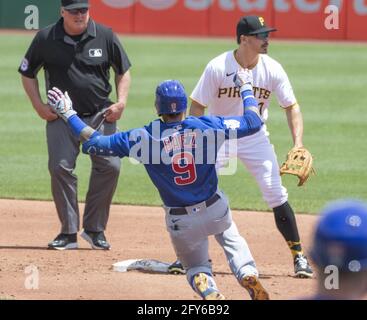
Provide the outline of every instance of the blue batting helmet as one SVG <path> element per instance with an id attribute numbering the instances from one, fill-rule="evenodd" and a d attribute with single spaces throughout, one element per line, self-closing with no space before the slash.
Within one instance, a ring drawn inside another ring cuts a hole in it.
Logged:
<path id="1" fill-rule="evenodd" d="M 179 81 L 175 80 L 166 80 L 159 84 L 156 89 L 156 99 L 155 104 L 159 115 L 164 114 L 174 114 L 184 112 L 187 108 L 187 98 L 184 87 Z"/>
<path id="2" fill-rule="evenodd" d="M 340 200 L 331 203 L 322 211 L 322 215 L 315 231 L 313 247 L 311 253 L 311 257 L 318 266 L 323 267 L 330 265 L 336 265 L 341 271 L 356 272 L 367 269 L 367 204 L 357 200 Z"/>

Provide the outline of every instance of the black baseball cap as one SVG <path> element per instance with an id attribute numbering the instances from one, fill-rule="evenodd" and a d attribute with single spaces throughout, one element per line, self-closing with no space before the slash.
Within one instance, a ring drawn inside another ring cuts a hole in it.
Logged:
<path id="1" fill-rule="evenodd" d="M 89 0 L 62 0 L 61 3 L 62 7 L 63 7 L 67 10 L 78 9 L 85 8 L 89 8 Z"/>
<path id="2" fill-rule="evenodd" d="M 259 16 L 245 16 L 240 19 L 240 20 L 237 25 L 237 40 L 239 44 L 239 40 L 241 35 L 255 35 L 260 33 L 277 31 L 277 29 L 269 27 L 266 26 L 264 18 L 263 18 Z"/>

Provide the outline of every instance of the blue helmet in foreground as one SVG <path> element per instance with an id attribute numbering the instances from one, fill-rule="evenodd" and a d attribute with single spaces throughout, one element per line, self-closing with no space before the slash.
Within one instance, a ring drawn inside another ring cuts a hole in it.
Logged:
<path id="1" fill-rule="evenodd" d="M 329 265 L 335 265 L 340 271 L 355 272 L 367 270 L 367 204 L 357 200 L 339 200 L 330 204 L 323 210 L 322 215 L 315 231 L 313 247 L 311 252 L 311 256 L 315 263 L 320 267 L 325 267 Z"/>
<path id="2" fill-rule="evenodd" d="M 184 112 L 187 108 L 187 98 L 184 87 L 179 81 L 175 80 L 166 80 L 159 84 L 156 89 L 156 99 L 155 104 L 159 115 L 164 114 L 174 114 Z"/>

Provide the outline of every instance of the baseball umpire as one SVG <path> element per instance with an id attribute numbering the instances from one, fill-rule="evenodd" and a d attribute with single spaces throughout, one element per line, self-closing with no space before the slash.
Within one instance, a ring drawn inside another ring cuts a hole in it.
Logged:
<path id="1" fill-rule="evenodd" d="M 225 299 L 214 282 L 208 251 L 208 236 L 212 234 L 223 248 L 232 271 L 239 282 L 249 293 L 252 299 L 261 300 L 270 298 L 260 283 L 256 266 L 245 239 L 240 236 L 233 220 L 226 196 L 218 188 L 218 180 L 215 167 L 216 157 L 220 145 L 226 139 L 246 136 L 258 132 L 262 124 L 252 90 L 252 76 L 250 71 L 239 71 L 235 79 L 236 83 L 240 88 L 244 110 L 243 115 L 235 117 L 189 117 L 184 119 L 187 103 L 186 93 L 181 83 L 175 80 L 164 81 L 157 87 L 155 104 L 157 112 L 162 118 L 154 121 L 145 127 L 115 134 L 110 136 L 103 136 L 81 121 L 72 108 L 72 103 L 68 96 L 56 88 L 48 92 L 49 105 L 68 123 L 75 135 L 87 140 L 83 145 L 83 151 L 90 154 L 113 155 L 121 157 L 130 156 L 143 163 L 152 181 L 160 193 L 166 213 L 166 226 L 176 253 L 187 272 L 187 279 L 192 288 L 205 300 L 214 300 Z"/>
<path id="2" fill-rule="evenodd" d="M 350 199 L 335 201 L 327 205 L 323 210 L 319 221 L 315 229 L 311 257 L 317 266 L 318 292 L 312 299 L 323 300 L 351 300 L 366 298 L 367 290 L 367 204 L 358 200 Z M 327 280 L 332 277 L 332 281 Z"/>
<path id="3" fill-rule="evenodd" d="M 204 114 L 206 107 L 211 115 L 229 116 L 240 115 L 242 111 L 242 104 L 238 89 L 234 87 L 231 79 L 238 68 L 248 68 L 252 71 L 254 79 L 254 95 L 258 102 L 262 119 L 265 123 L 268 117 L 268 108 L 270 101 L 271 93 L 275 93 L 279 103 L 286 113 L 294 144 L 294 148 L 303 148 L 303 123 L 301 111 L 286 73 L 279 63 L 267 55 L 270 33 L 277 29 L 267 27 L 263 18 L 256 16 L 247 16 L 241 18 L 237 25 L 237 38 L 238 48 L 221 54 L 209 62 L 191 95 L 192 102 L 190 110 L 190 115 L 199 116 Z M 287 190 L 282 185 L 277 158 L 273 146 L 268 138 L 269 134 L 265 124 L 260 131 L 253 135 L 239 139 L 235 149 L 227 143 L 218 155 L 218 168 L 224 166 L 227 161 L 228 157 L 238 157 L 256 180 L 261 190 L 264 200 L 273 211 L 277 228 L 287 242 L 293 257 L 295 276 L 307 278 L 312 277 L 312 270 L 302 249 L 295 216 L 289 203 Z"/>
<path id="4" fill-rule="evenodd" d="M 75 110 L 84 121 L 103 134 L 112 134 L 116 132 L 116 122 L 121 116 L 126 105 L 130 83 L 130 62 L 116 35 L 108 28 L 95 22 L 90 18 L 88 0 L 62 0 L 61 17 L 58 22 L 39 31 L 33 40 L 19 68 L 24 88 L 38 115 L 47 122 L 46 130 L 49 160 L 48 164 L 51 180 L 52 193 L 61 226 L 61 233 L 47 246 L 51 249 L 74 249 L 78 247 L 77 236 L 80 227 L 77 194 L 77 177 L 73 172 L 75 168 L 80 145 L 78 138 L 72 135 L 63 121 L 42 100 L 39 89 L 37 74 L 40 68 L 44 67 L 47 90 L 55 86 L 68 91 L 74 102 Z M 111 201 L 117 185 L 120 168 L 120 159 L 116 157 L 106 157 L 98 155 L 91 155 L 92 168 L 83 219 L 84 232 L 80 235 L 95 249 L 109 249 L 110 245 L 107 241 L 104 233 L 108 220 Z M 109 83 L 110 67 L 114 69 L 117 98 L 117 102 L 113 103 L 109 98 L 112 89 Z"/>

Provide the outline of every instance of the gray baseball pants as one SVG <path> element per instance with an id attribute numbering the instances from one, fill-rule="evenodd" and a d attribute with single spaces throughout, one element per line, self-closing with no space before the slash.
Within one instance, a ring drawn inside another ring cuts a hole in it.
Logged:
<path id="1" fill-rule="evenodd" d="M 239 282 L 244 276 L 251 275 L 259 275 L 252 255 L 246 241 L 239 233 L 233 220 L 227 199 L 223 192 L 217 191 L 220 199 L 210 206 L 206 206 L 205 201 L 185 208 L 188 214 L 184 215 L 171 215 L 169 211 L 173 208 L 165 207 L 166 215 L 166 226 L 171 238 L 174 249 L 178 258 L 187 272 L 187 279 L 190 285 L 195 274 L 201 272 L 212 274 L 211 264 L 209 260 L 208 243 L 208 236 L 213 235 L 225 252 L 229 266 Z"/>
<path id="2" fill-rule="evenodd" d="M 80 141 L 72 132 L 66 123 L 62 119 L 58 119 L 47 123 L 46 130 L 49 159 L 48 165 L 51 178 L 51 185 L 52 193 L 59 219 L 61 223 L 61 233 L 70 234 L 77 233 L 80 228 L 80 222 L 77 191 L 77 177 L 73 172 L 76 166 L 76 160 L 80 152 Z M 90 155 L 92 165 L 88 191 L 86 196 L 86 200 L 83 219 L 83 229 L 90 231 L 99 232 L 105 230 L 109 216 L 110 205 L 117 185 L 121 163 L 120 157 L 106 157 Z M 116 132 L 116 123 L 112 123 L 104 122 L 97 131 L 105 135 L 110 135 Z M 102 117 L 102 113 L 97 113 L 96 115 L 88 117 L 82 117 L 82 120 L 93 127 L 101 123 Z"/>

